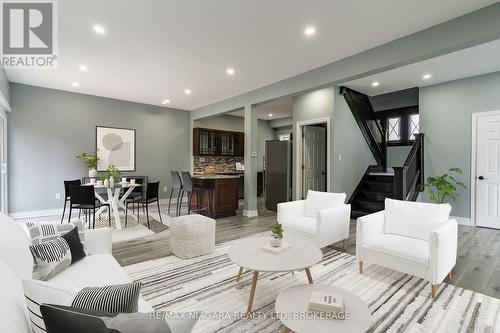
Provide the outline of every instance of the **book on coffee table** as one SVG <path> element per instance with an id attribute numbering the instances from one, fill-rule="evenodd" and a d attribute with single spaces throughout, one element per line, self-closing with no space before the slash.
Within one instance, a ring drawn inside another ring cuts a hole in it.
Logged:
<path id="1" fill-rule="evenodd" d="M 312 291 L 308 308 L 308 310 L 313 311 L 319 312 L 342 313 L 344 312 L 344 302 L 342 296 L 335 294 L 317 291 Z"/>
<path id="2" fill-rule="evenodd" d="M 272 244 L 267 244 L 262 247 L 262 249 L 266 251 L 274 254 L 278 254 L 282 252 L 290 247 L 290 244 L 288 243 L 282 242 L 281 246 L 277 247 L 270 245 Z"/>

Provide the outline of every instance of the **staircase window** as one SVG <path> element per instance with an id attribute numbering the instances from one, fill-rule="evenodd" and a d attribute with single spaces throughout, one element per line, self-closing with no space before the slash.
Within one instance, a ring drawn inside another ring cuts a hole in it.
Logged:
<path id="1" fill-rule="evenodd" d="M 387 125 L 388 141 L 391 142 L 397 141 L 401 141 L 401 117 L 389 117 L 391 118 L 387 118 Z"/>
<path id="2" fill-rule="evenodd" d="M 419 114 L 413 114 L 409 116 L 408 121 L 408 126 L 409 126 L 408 130 L 409 136 L 409 140 L 415 140 L 415 134 L 418 134 L 419 132 Z"/>

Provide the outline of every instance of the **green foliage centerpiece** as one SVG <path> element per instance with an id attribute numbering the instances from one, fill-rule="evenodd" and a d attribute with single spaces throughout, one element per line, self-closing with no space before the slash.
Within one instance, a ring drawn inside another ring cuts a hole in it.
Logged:
<path id="1" fill-rule="evenodd" d="M 281 224 L 277 222 L 273 224 L 271 228 L 272 235 L 271 236 L 272 238 L 270 244 L 273 246 L 277 247 L 281 246 L 283 237 L 283 231 L 282 224 Z"/>
<path id="2" fill-rule="evenodd" d="M 463 174 L 463 170 L 457 167 L 453 167 L 449 169 L 449 172 L 443 175 L 434 177 L 429 177 L 424 185 L 424 187 L 429 196 L 431 200 L 439 204 L 446 203 L 449 199 L 456 200 L 459 195 L 456 193 L 459 187 L 466 189 L 465 183 L 458 181 L 455 177 Z"/>
<path id="3" fill-rule="evenodd" d="M 93 178 L 97 176 L 97 165 L 100 160 L 96 151 L 95 153 L 88 153 L 84 152 L 79 155 L 76 156 L 77 159 L 81 159 L 88 169 L 89 171 L 89 177 Z"/>

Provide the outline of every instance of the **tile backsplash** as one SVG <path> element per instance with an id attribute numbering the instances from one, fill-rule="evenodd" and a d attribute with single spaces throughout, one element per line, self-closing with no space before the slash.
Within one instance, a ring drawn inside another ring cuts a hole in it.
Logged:
<path id="1" fill-rule="evenodd" d="M 213 156 L 194 156 L 194 173 L 205 173 L 205 168 L 209 166 L 214 166 L 214 172 L 231 172 L 236 171 L 236 162 L 244 163 L 244 157 L 235 157 Z"/>

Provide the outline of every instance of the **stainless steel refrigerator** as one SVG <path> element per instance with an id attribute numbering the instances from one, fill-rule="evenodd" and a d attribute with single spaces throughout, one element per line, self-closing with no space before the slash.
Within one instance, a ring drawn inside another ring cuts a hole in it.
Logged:
<path id="1" fill-rule="evenodd" d="M 292 145 L 291 141 L 285 141 L 273 140 L 271 141 L 266 141 L 266 195 L 266 209 L 274 211 L 277 211 L 277 204 L 283 202 L 291 201 L 292 181 Z"/>

